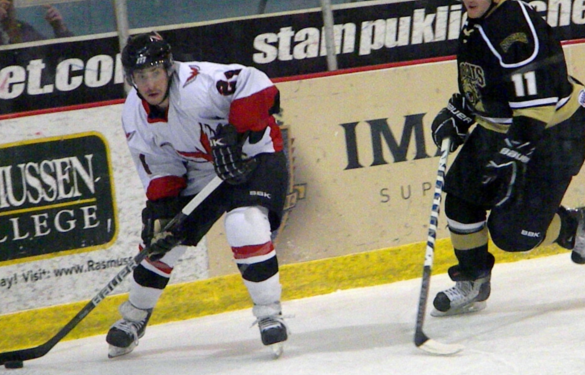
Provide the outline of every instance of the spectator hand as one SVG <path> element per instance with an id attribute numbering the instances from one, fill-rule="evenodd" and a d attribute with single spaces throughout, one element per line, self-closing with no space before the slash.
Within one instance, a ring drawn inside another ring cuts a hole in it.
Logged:
<path id="1" fill-rule="evenodd" d="M 60 13 L 56 8 L 51 5 L 42 5 L 46 10 L 45 16 L 45 20 L 51 25 L 56 32 L 63 32 L 67 31 L 67 28 Z"/>
<path id="2" fill-rule="evenodd" d="M 494 184 L 495 194 L 494 205 L 499 206 L 512 203 L 513 201 L 517 203 L 521 201 L 527 164 L 530 160 L 535 148 L 530 142 L 525 142 L 515 141 L 507 138 L 504 145 L 492 158 L 486 166 L 482 181 L 484 185 Z"/>
<path id="3" fill-rule="evenodd" d="M 431 127 L 433 140 L 437 147 L 441 147 L 443 139 L 447 138 L 451 138 L 451 143 L 450 152 L 454 152 L 464 141 L 467 135 L 468 130 L 474 121 L 472 112 L 468 109 L 465 98 L 456 92 L 449 101 L 447 106 L 440 111 L 434 119 Z"/>
<path id="4" fill-rule="evenodd" d="M 8 0 L 0 0 L 0 21 L 3 21 L 8 16 L 8 12 L 10 5 L 10 1 Z"/>

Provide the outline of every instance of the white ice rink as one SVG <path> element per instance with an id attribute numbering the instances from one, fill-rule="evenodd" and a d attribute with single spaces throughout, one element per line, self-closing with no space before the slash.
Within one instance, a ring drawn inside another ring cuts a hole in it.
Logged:
<path id="1" fill-rule="evenodd" d="M 572 264 L 568 253 L 551 257 L 497 265 L 493 273 L 492 294 L 486 310 L 466 316 L 435 318 L 426 315 L 425 332 L 437 341 L 465 345 L 464 351 L 452 357 L 437 357 L 422 352 L 413 346 L 413 332 L 421 279 L 373 287 L 339 292 L 328 295 L 284 302 L 285 314 L 295 316 L 288 320 L 292 333 L 281 359 L 273 360 L 271 351 L 261 345 L 257 327 L 250 328 L 253 318 L 249 310 L 228 313 L 151 327 L 133 354 L 113 360 L 108 359 L 104 336 L 60 343 L 44 357 L 26 362 L 24 369 L 12 370 L 0 369 L 0 373 L 52 375 L 56 374 L 137 375 L 305 375 L 383 375 L 387 374 L 440 375 L 514 375 L 585 374 L 585 267 Z M 430 301 L 437 291 L 452 284 L 443 273 L 432 277 Z"/>

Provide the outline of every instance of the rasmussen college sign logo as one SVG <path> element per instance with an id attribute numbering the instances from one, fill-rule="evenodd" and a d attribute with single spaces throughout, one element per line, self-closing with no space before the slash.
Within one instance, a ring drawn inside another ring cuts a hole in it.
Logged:
<path id="1" fill-rule="evenodd" d="M 94 132 L 53 138 L 43 139 L 0 146 L 0 262 L 79 249 L 89 250 L 106 247 L 115 240 L 117 232 L 113 183 L 110 167 L 108 145 L 100 134 Z"/>

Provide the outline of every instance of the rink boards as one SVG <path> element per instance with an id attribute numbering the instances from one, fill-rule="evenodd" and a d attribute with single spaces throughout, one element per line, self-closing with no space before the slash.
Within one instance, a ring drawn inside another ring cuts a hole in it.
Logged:
<path id="1" fill-rule="evenodd" d="M 277 249 L 281 265 L 284 299 L 300 298 L 342 289 L 371 285 L 418 277 L 421 272 L 437 162 L 436 149 L 430 137 L 430 122 L 455 89 L 455 63 L 451 58 L 434 62 L 424 62 L 277 81 L 282 97 L 283 114 L 279 120 L 289 129 L 294 176 L 290 210 L 285 227 L 280 232 Z M 143 192 L 128 153 L 120 123 L 121 103 L 104 106 L 2 120 L 3 141 L 12 147 L 20 143 L 54 141 L 55 137 L 80 138 L 97 134 L 108 153 L 108 166 L 103 173 L 111 176 L 111 193 L 115 201 L 110 229 L 116 235 L 103 243 L 0 262 L 0 326 L 7 335 L 0 340 L 0 349 L 38 344 L 54 333 L 88 300 L 116 274 L 127 258 L 135 254 L 140 232 L 140 211 L 144 202 Z M 249 307 L 250 303 L 242 285 L 219 221 L 199 248 L 193 250 L 177 267 L 175 279 L 164 295 L 153 318 L 154 323 Z M 68 338 L 104 333 L 117 314 L 116 307 L 125 296 L 119 295 L 107 299 Z M 453 261 L 443 217 L 441 216 L 435 272 L 444 272 Z M 565 48 L 571 72 L 578 78 L 585 78 L 585 73 L 578 62 L 585 59 L 584 45 L 576 43 Z M 584 176 L 582 172 L 571 186 L 565 202 L 569 205 L 584 204 Z M 499 262 L 560 252 L 559 248 L 549 248 L 534 254 L 511 255 L 496 251 Z M 26 241 L 22 232 L 3 235 L 20 245 Z M 81 162 L 82 170 L 89 172 L 86 156 Z M 114 293 L 124 293 L 127 289 L 123 287 Z"/>

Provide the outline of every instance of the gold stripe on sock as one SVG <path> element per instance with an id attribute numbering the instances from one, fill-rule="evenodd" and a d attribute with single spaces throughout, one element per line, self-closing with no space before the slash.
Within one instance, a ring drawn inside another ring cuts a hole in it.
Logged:
<path id="1" fill-rule="evenodd" d="M 466 234 L 459 234 L 450 232 L 451 241 L 455 249 L 460 250 L 468 250 L 478 248 L 487 245 L 488 241 L 488 230 L 486 226 L 485 226 L 478 232 Z"/>

